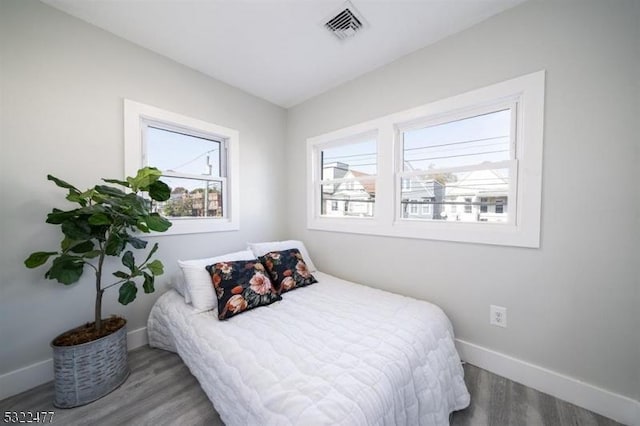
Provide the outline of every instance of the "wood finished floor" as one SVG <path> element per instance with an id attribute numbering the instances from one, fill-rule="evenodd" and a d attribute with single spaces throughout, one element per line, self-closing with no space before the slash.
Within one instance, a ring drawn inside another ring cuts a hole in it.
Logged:
<path id="1" fill-rule="evenodd" d="M 85 406 L 72 409 L 57 409 L 52 405 L 53 385 L 48 383 L 0 402 L 0 413 L 7 411 L 55 411 L 53 424 L 66 425 L 173 425 L 187 426 L 194 425 L 224 425 L 217 413 L 195 379 L 178 356 L 172 353 L 144 346 L 129 353 L 131 375 L 120 388 L 103 398 Z M 535 426 L 544 425 L 609 426 L 620 424 L 611 420 L 470 365 L 465 364 L 465 380 L 471 395 L 471 405 L 466 409 L 453 414 L 451 424 L 458 426 L 505 426 L 518 425 Z"/>

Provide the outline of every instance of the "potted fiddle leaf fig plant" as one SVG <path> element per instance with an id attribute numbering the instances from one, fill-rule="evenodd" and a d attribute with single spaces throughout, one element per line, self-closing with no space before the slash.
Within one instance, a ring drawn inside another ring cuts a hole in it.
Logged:
<path id="1" fill-rule="evenodd" d="M 60 226 L 62 237 L 59 250 L 34 252 L 24 261 L 27 268 L 36 268 L 52 260 L 45 277 L 66 285 L 78 282 L 87 268 L 95 274 L 95 298 L 94 321 L 68 331 L 55 338 L 51 344 L 54 354 L 54 406 L 68 408 L 85 404 L 100 398 L 121 385 L 129 374 L 126 340 L 126 319 L 115 316 L 102 318 L 102 299 L 104 292 L 114 287 L 119 286 L 118 302 L 126 306 L 136 298 L 140 282 L 145 293 L 153 293 L 155 278 L 163 273 L 163 265 L 159 259 L 151 259 L 159 247 L 156 242 L 140 262 L 128 248 L 145 249 L 148 243 L 140 238 L 140 233 L 165 232 L 172 224 L 152 209 L 153 201 L 160 202 L 170 199 L 170 188 L 160 180 L 161 172 L 152 166 L 139 169 L 136 175 L 125 180 L 102 179 L 106 183 L 120 186 L 99 184 L 85 191 L 51 175 L 46 178 L 67 191 L 66 199 L 76 205 L 70 210 L 53 209 L 47 216 L 46 223 Z M 105 283 L 106 269 L 111 269 L 111 263 L 105 261 L 110 257 L 118 258 L 124 267 L 112 272 L 112 282 Z"/>

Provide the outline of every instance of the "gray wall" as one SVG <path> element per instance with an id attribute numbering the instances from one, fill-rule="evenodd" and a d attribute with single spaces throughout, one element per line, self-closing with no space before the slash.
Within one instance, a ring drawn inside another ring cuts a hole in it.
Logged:
<path id="1" fill-rule="evenodd" d="M 286 111 L 132 44 L 35 1 L 0 0 L 1 103 L 0 208 L 0 374 L 50 358 L 49 342 L 57 333 L 92 320 L 94 289 L 89 272 L 80 284 L 67 287 L 42 278 L 46 269 L 27 270 L 22 263 L 31 251 L 55 249 L 59 241 L 59 228 L 43 223 L 52 206 L 65 207 L 64 192 L 45 179 L 50 173 L 83 187 L 93 186 L 100 177 L 123 177 L 123 97 L 239 130 L 241 165 L 248 165 L 241 170 L 241 230 L 237 232 L 154 238 L 160 243 L 159 255 L 170 273 L 160 278 L 155 295 L 144 295 L 141 290 L 137 301 L 124 308 L 117 303 L 117 290 L 105 294 L 104 314 L 123 314 L 129 319 L 129 330 L 144 326 L 152 303 L 167 286 L 167 278 L 176 268 L 175 259 L 207 256 L 244 248 L 248 240 L 266 240 L 284 237 L 280 203 L 273 203 L 273 189 L 284 185 L 283 168 L 272 166 L 283 161 Z"/>
<path id="2" fill-rule="evenodd" d="M 621 0 L 596 2 L 529 2 L 285 112 L 285 111 L 31 0 L 0 0 L 0 340 L 0 375 L 50 357 L 48 343 L 55 334 L 92 318 L 93 289 L 90 277 L 68 288 L 42 278 L 43 270 L 26 270 L 21 263 L 30 252 L 57 246 L 59 230 L 42 222 L 52 206 L 64 207 L 62 192 L 44 179 L 48 172 L 82 186 L 92 186 L 98 177 L 119 177 L 123 174 L 122 101 L 125 97 L 240 130 L 242 169 L 241 174 L 241 232 L 157 237 L 169 274 L 175 271 L 175 259 L 204 256 L 242 248 L 246 241 L 288 237 L 304 238 L 319 268 L 339 276 L 432 301 L 443 307 L 454 323 L 458 337 L 634 398 L 640 398 L 640 343 L 639 242 L 638 138 L 640 110 L 639 3 Z M 542 230 L 542 246 L 539 250 L 365 236 L 305 230 L 305 180 L 284 178 L 283 167 L 272 166 L 287 160 L 287 176 L 305 176 L 305 138 L 534 71 L 547 69 Z M 115 294 L 106 294 L 104 313 L 125 314 L 132 329 L 144 326 L 151 304 L 167 284 L 163 277 L 155 295 L 143 295 L 126 309 L 117 304 Z M 508 329 L 488 326 L 488 304 L 509 307 Z M 281 196 L 273 203 L 273 189 L 286 185 Z"/>
<path id="3" fill-rule="evenodd" d="M 589 2 L 531 1 L 290 109 L 288 117 L 288 161 L 291 175 L 305 175 L 305 139 L 319 134 L 542 69 L 547 70 L 543 183 L 542 244 L 540 250 L 357 235 L 307 230 L 305 220 L 306 193 L 304 179 L 289 179 L 290 204 L 301 208 L 288 210 L 290 235 L 305 241 L 319 269 L 345 278 L 435 302 L 448 313 L 460 338 L 633 398 L 640 397 L 640 349 L 639 240 L 638 140 L 640 55 L 640 3 L 622 0 Z M 508 329 L 488 325 L 489 303 L 508 307 Z"/>

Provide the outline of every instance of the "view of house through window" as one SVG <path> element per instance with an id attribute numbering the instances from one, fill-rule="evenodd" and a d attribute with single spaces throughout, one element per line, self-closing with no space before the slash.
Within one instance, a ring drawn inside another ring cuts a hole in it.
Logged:
<path id="1" fill-rule="evenodd" d="M 375 138 L 366 138 L 368 139 L 347 142 L 322 149 L 320 153 L 321 161 L 321 207 L 320 212 L 322 216 L 345 217 L 373 217 L 374 211 L 376 190 L 375 189 L 375 179 L 377 171 L 377 151 Z"/>
<path id="2" fill-rule="evenodd" d="M 401 219 L 450 221 L 508 223 L 508 197 L 510 181 L 509 164 L 515 157 L 511 132 L 512 122 L 512 109 L 508 108 L 433 125 L 409 129 L 402 132 L 402 142 L 401 201 Z M 429 206 L 418 210 L 417 206 Z"/>
<path id="3" fill-rule="evenodd" d="M 169 200 L 155 205 L 155 210 L 166 216 L 173 218 L 198 217 L 220 218 L 224 216 L 224 202 L 225 180 L 224 160 L 225 150 L 224 141 L 148 125 L 145 129 L 146 153 L 147 164 L 159 168 L 163 174 L 162 180 L 171 187 L 171 196 Z"/>
<path id="4" fill-rule="evenodd" d="M 540 247 L 541 184 L 545 70 L 533 73 L 367 121 L 307 139 L 307 225 L 309 229 L 325 231 L 530 247 Z"/>

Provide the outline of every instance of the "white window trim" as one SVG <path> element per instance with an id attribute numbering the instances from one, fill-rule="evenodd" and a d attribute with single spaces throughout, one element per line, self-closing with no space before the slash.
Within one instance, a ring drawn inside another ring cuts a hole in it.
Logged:
<path id="1" fill-rule="evenodd" d="M 503 82 L 362 123 L 312 138 L 307 140 L 307 225 L 309 229 L 316 230 L 451 241 L 538 248 L 540 243 L 544 102 L 545 71 L 543 70 Z M 509 202 L 510 220 L 507 224 L 428 221 L 399 219 L 400 175 L 405 175 L 398 166 L 401 143 L 399 130 L 417 123 L 447 121 L 457 114 L 462 116 L 483 107 L 501 104 L 516 102 L 517 123 L 515 143 L 516 160 L 511 160 L 510 178 L 517 185 L 510 185 L 510 199 L 516 200 L 514 213 Z M 340 218 L 320 216 L 318 206 L 319 168 L 318 155 L 322 148 L 338 141 L 343 141 L 360 134 L 377 132 L 377 150 L 376 203 L 373 218 Z"/>
<path id="2" fill-rule="evenodd" d="M 189 133 L 212 137 L 224 141 L 227 151 L 226 178 L 215 178 L 220 181 L 226 179 L 227 187 L 224 197 L 224 218 L 182 218 L 172 220 L 172 226 L 165 233 L 154 233 L 154 235 L 171 235 L 197 233 L 232 231 L 239 229 L 240 190 L 239 185 L 239 132 L 235 130 L 130 100 L 124 99 L 124 176 L 133 176 L 139 168 L 143 167 L 144 153 L 143 126 L 149 123 L 157 123 L 169 128 L 180 129 Z"/>
<path id="3" fill-rule="evenodd" d="M 208 183 L 213 182 L 220 182 L 222 190 L 222 205 L 227 207 L 229 199 L 227 173 L 226 175 L 227 161 L 228 143 L 227 139 L 212 134 L 185 128 L 163 122 L 141 118 L 140 123 L 142 138 L 142 157 L 141 164 L 148 164 L 148 154 L 147 131 L 150 127 L 170 132 L 174 132 L 202 138 L 216 142 L 220 144 L 220 176 L 214 176 L 194 175 L 187 173 L 171 172 L 163 171 L 163 177 L 168 177 L 200 180 Z M 179 221 L 190 221 L 202 219 L 206 219 L 206 213 L 207 209 L 204 209 L 205 217 L 181 217 L 171 218 L 173 224 Z M 227 209 L 223 207 L 223 219 L 228 217 L 226 213 Z"/>
<path id="4" fill-rule="evenodd" d="M 313 183 L 307 178 L 308 188 L 319 196 L 308 200 L 310 203 L 307 210 L 309 215 L 315 219 L 326 219 L 328 216 L 321 216 L 321 200 L 320 193 L 322 185 L 339 184 L 345 182 L 365 182 L 376 181 L 376 200 L 379 194 L 377 189 L 379 164 L 376 167 L 376 175 L 362 177 L 331 179 L 322 180 L 322 166 L 319 161 L 314 162 L 308 154 L 308 164 L 307 171 L 313 175 Z M 344 144 L 358 143 L 364 140 L 376 139 L 376 146 L 377 152 L 380 148 L 379 137 L 376 133 L 375 129 L 368 128 L 367 126 L 355 126 L 351 128 L 356 130 L 345 133 L 339 131 L 332 133 L 333 136 L 329 138 L 321 138 L 312 146 L 307 147 L 313 151 L 313 157 L 319 160 L 321 151 L 325 149 Z M 349 217 L 330 218 L 333 221 L 338 222 L 349 223 L 354 220 L 359 220 L 370 221 L 374 219 L 370 217 Z"/>

